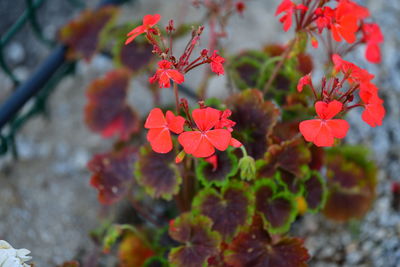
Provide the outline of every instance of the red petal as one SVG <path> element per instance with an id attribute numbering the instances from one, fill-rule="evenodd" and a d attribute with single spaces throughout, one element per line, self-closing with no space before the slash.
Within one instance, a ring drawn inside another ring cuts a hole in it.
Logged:
<path id="1" fill-rule="evenodd" d="M 213 127 L 218 123 L 220 116 L 220 111 L 213 108 L 208 107 L 204 109 L 197 109 L 193 110 L 192 115 L 197 126 L 201 131 L 207 131 Z"/>
<path id="2" fill-rule="evenodd" d="M 234 148 L 238 148 L 242 146 L 242 143 L 236 139 L 235 138 L 231 138 L 230 145 L 231 146 L 236 147 Z"/>
<path id="3" fill-rule="evenodd" d="M 205 135 L 212 145 L 219 150 L 223 151 L 227 149 L 230 143 L 231 139 L 231 134 L 228 130 L 224 129 L 216 129 L 218 130 L 213 130 L 207 131 Z"/>
<path id="4" fill-rule="evenodd" d="M 328 128 L 326 124 L 322 123 L 319 131 L 315 137 L 314 141 L 313 142 L 316 146 L 323 147 L 328 147 L 333 145 L 334 143 L 334 139 L 333 135 L 330 130 L 330 128 Z"/>
<path id="5" fill-rule="evenodd" d="M 170 80 L 170 78 L 166 71 L 160 71 L 159 78 L 159 87 L 162 88 L 167 88 L 171 87 Z"/>
<path id="6" fill-rule="evenodd" d="M 179 72 L 180 71 L 170 69 L 166 71 L 166 72 L 171 79 L 178 84 L 180 84 L 184 82 L 184 75 Z"/>
<path id="7" fill-rule="evenodd" d="M 304 136 L 305 140 L 309 142 L 313 142 L 321 127 L 322 121 L 317 119 L 316 120 L 312 120 L 302 121 L 299 125 L 299 129 L 303 136 Z"/>
<path id="8" fill-rule="evenodd" d="M 204 157 L 208 157 L 215 153 L 215 150 L 212 144 L 203 136 L 202 136 L 198 147 L 194 152 L 192 155 L 195 157 L 203 158 Z"/>
<path id="9" fill-rule="evenodd" d="M 143 33 L 144 33 L 145 27 L 141 26 L 138 26 L 126 35 L 130 37 L 125 41 L 125 45 L 130 43 L 139 35 Z"/>
<path id="10" fill-rule="evenodd" d="M 179 116 L 175 116 L 171 111 L 167 111 L 166 115 L 166 119 L 168 124 L 168 128 L 173 132 L 177 134 L 179 134 L 183 131 L 183 127 L 185 122 L 185 120 L 183 117 Z"/>
<path id="11" fill-rule="evenodd" d="M 178 139 L 179 143 L 183 146 L 184 149 L 187 154 L 192 154 L 198 147 L 200 143 L 202 136 L 201 132 L 197 131 L 187 131 L 189 132 L 184 132 L 179 135 Z"/>
<path id="12" fill-rule="evenodd" d="M 350 127 L 348 122 L 344 120 L 338 119 L 334 119 L 336 120 L 330 120 L 326 121 L 327 124 L 330 128 L 331 134 L 332 132 L 333 137 L 338 138 L 344 138 L 346 135 L 349 128 Z"/>
<path id="13" fill-rule="evenodd" d="M 326 103 L 322 101 L 319 101 L 315 103 L 315 108 L 318 115 L 321 119 L 325 119 L 327 120 L 332 118 L 338 114 L 342 109 L 343 104 L 340 102 L 336 100 L 333 100 L 332 102 Z"/>
<path id="14" fill-rule="evenodd" d="M 381 61 L 381 54 L 379 45 L 375 44 L 367 44 L 366 53 L 366 58 L 369 62 L 374 63 L 380 63 Z"/>
<path id="15" fill-rule="evenodd" d="M 144 127 L 148 129 L 153 128 L 162 128 L 167 125 L 167 121 L 166 121 L 162 111 L 158 108 L 153 108 L 155 109 L 152 109 L 147 118 L 145 123 Z"/>
<path id="16" fill-rule="evenodd" d="M 158 23 L 161 17 L 159 14 L 155 14 L 153 15 L 145 15 L 143 19 L 143 25 L 146 25 L 151 27 Z"/>
<path id="17" fill-rule="evenodd" d="M 166 128 L 160 128 L 156 129 L 150 129 L 147 136 L 147 140 L 149 141 L 152 148 L 155 152 L 160 153 L 167 153 L 171 151 L 173 146 L 171 136 L 169 130 Z"/>

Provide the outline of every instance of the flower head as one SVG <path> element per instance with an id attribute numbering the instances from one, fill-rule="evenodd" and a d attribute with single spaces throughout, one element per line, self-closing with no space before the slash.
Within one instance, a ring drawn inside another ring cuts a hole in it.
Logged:
<path id="1" fill-rule="evenodd" d="M 296 5 L 290 0 L 283 0 L 279 6 L 277 8 L 275 15 L 276 16 L 282 13 L 286 13 L 280 18 L 280 22 L 283 23 L 284 29 L 284 31 L 288 31 L 290 28 L 292 24 L 292 19 L 293 13 L 295 9 Z"/>
<path id="2" fill-rule="evenodd" d="M 317 146 L 321 147 L 332 146 L 334 143 L 334 138 L 344 138 L 346 135 L 349 128 L 349 125 L 347 121 L 340 119 L 331 119 L 335 116 L 342 110 L 343 104 L 336 100 L 334 100 L 328 103 L 321 101 L 316 102 L 315 107 L 319 119 L 308 120 L 304 121 L 299 124 L 299 128 L 306 141 L 313 142 Z"/>
<path id="3" fill-rule="evenodd" d="M 366 58 L 369 62 L 374 63 L 380 63 L 381 61 L 381 52 L 380 47 L 379 45 L 384 41 L 384 37 L 379 26 L 380 25 L 378 25 L 374 23 L 364 23 L 362 29 L 364 37 L 364 42 L 365 42 L 367 46 L 366 51 Z"/>
<path id="4" fill-rule="evenodd" d="M 224 69 L 223 64 L 225 61 L 225 59 L 221 56 L 217 54 L 217 51 L 214 51 L 212 55 L 209 59 L 210 59 L 211 70 L 218 75 L 223 75 L 224 73 Z"/>
<path id="5" fill-rule="evenodd" d="M 303 92 L 302 91 L 305 85 L 310 85 L 311 83 L 311 78 L 310 74 L 308 74 L 304 76 L 299 80 L 297 87 L 297 91 L 299 92 Z"/>
<path id="6" fill-rule="evenodd" d="M 160 153 L 167 153 L 171 151 L 173 146 L 170 131 L 171 131 L 177 134 L 182 133 L 185 120 L 182 116 L 175 116 L 171 111 L 167 111 L 166 118 L 160 108 L 154 108 L 147 117 L 144 128 L 150 129 L 147 135 L 147 140 L 149 141 L 152 148 L 155 152 Z"/>
<path id="7" fill-rule="evenodd" d="M 213 108 L 208 107 L 203 109 L 197 109 L 193 110 L 192 115 L 198 129 L 198 130 L 184 132 L 178 136 L 178 140 L 184 149 L 187 154 L 191 154 L 196 157 L 208 157 L 215 153 L 215 149 L 222 151 L 226 150 L 230 144 L 232 139 L 230 131 L 226 129 L 212 129 L 219 123 L 221 114 L 220 111 Z"/>
<path id="8" fill-rule="evenodd" d="M 125 43 L 126 44 L 128 44 L 132 42 L 135 38 L 141 34 L 146 33 L 155 25 L 158 23 L 161 17 L 159 14 L 155 14 L 153 15 L 145 15 L 143 19 L 143 24 L 137 27 L 131 31 L 127 34 L 128 38 Z"/>
<path id="9" fill-rule="evenodd" d="M 159 88 L 168 88 L 171 86 L 170 82 L 170 78 L 171 79 L 178 84 L 180 84 L 184 82 L 184 75 L 177 70 L 171 68 L 173 67 L 172 63 L 166 60 L 161 60 L 158 64 L 159 68 L 153 76 L 149 78 L 149 82 L 152 83 L 158 81 L 159 85 Z"/>

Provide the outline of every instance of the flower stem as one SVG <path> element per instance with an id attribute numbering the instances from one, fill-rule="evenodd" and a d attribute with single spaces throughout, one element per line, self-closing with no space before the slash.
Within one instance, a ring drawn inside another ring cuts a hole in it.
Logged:
<path id="1" fill-rule="evenodd" d="M 296 42 L 296 38 L 290 41 L 290 42 L 283 53 L 281 59 L 275 67 L 272 73 L 263 90 L 264 94 L 269 90 L 272 84 L 276 78 L 283 65 L 287 59 L 294 46 Z"/>
<path id="2" fill-rule="evenodd" d="M 178 116 L 179 114 L 179 107 L 180 109 L 179 103 L 179 99 L 178 84 L 175 82 L 173 82 L 173 87 L 175 98 L 176 112 Z"/>

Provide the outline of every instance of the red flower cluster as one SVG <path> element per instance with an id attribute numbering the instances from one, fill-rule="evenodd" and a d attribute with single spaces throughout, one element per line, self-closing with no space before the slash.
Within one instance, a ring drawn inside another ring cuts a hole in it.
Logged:
<path id="1" fill-rule="evenodd" d="M 160 109 L 156 108 L 151 111 L 146 121 L 145 126 L 149 131 L 147 135 L 147 139 L 150 143 L 154 151 L 158 153 L 167 153 L 171 151 L 173 147 L 171 133 L 179 134 L 178 139 L 186 154 L 191 154 L 195 157 L 207 158 L 211 156 L 215 153 L 215 149 L 222 151 L 226 150 L 229 146 L 240 147 L 242 144 L 231 136 L 232 128 L 236 123 L 228 119 L 231 113 L 230 110 L 220 111 L 210 107 L 194 109 L 192 113 L 193 121 L 191 117 L 186 121 L 183 117 L 174 115 L 171 111 L 167 111 L 166 118 Z M 191 130 L 184 131 L 185 122 Z"/>
<path id="2" fill-rule="evenodd" d="M 149 78 L 150 83 L 158 82 L 160 88 L 167 88 L 171 86 L 170 80 L 172 79 L 175 83 L 179 84 L 184 82 L 184 74 L 197 67 L 204 64 L 210 64 L 211 70 L 218 75 L 224 75 L 224 69 L 223 64 L 225 60 L 222 56 L 218 55 L 218 51 L 214 51 L 210 57 L 208 54 L 208 50 L 204 49 L 196 59 L 190 61 L 190 58 L 195 47 L 198 43 L 204 27 L 200 27 L 192 32 L 192 38 L 187 45 L 185 50 L 177 61 L 176 58 L 172 53 L 172 48 L 167 46 L 172 42 L 164 42 L 165 38 L 161 36 L 161 31 L 156 26 L 161 17 L 158 13 L 154 15 L 146 15 L 143 19 L 143 24 L 137 27 L 128 33 L 128 38 L 124 44 L 128 44 L 141 34 L 145 33 L 147 39 L 153 47 L 153 53 L 159 56 L 161 60 L 158 64 L 158 69 L 154 75 Z M 171 33 L 175 30 L 173 21 L 171 20 L 166 28 L 167 33 L 171 39 L 172 37 Z M 161 37 L 159 38 L 155 38 L 155 36 Z"/>
<path id="3" fill-rule="evenodd" d="M 343 120 L 330 120 L 340 112 L 344 113 L 356 107 L 365 107 L 362 116 L 363 120 L 372 127 L 380 126 L 385 115 L 385 110 L 383 106 L 383 101 L 378 94 L 378 88 L 371 82 L 374 76 L 367 71 L 350 62 L 343 60 L 340 56 L 335 54 L 332 58 L 335 71 L 334 75 L 343 74 L 342 81 L 334 77 L 327 82 L 325 78 L 322 81 L 321 94 L 317 94 L 309 74 L 299 80 L 297 89 L 300 93 L 305 86 L 309 86 L 312 90 L 316 99 L 315 108 L 319 119 L 305 121 L 301 122 L 299 127 L 301 132 L 307 141 L 313 142 L 316 146 L 332 146 L 334 138 L 344 138 L 349 127 L 347 123 Z M 352 103 L 355 99 L 354 94 L 358 92 L 360 100 L 356 103 Z M 348 86 L 344 86 L 346 81 Z M 345 87 L 346 90 L 342 90 Z"/>
<path id="4" fill-rule="evenodd" d="M 362 36 L 358 42 L 367 44 L 366 55 L 367 60 L 373 63 L 379 63 L 381 59 L 379 46 L 383 41 L 383 36 L 379 27 L 377 24 L 364 22 L 370 15 L 368 9 L 357 4 L 350 0 L 324 0 L 308 1 L 306 6 L 301 4 L 297 5 L 292 0 L 283 0 L 277 9 L 275 15 L 284 14 L 280 19 L 285 31 L 289 30 L 293 21 L 293 16 L 296 17 L 296 32 L 302 31 L 310 35 L 313 47 L 318 47 L 318 42 L 315 35 L 320 35 L 325 28 L 330 31 L 333 39 L 338 42 L 344 40 L 351 44 L 356 42 L 359 32 Z M 332 8 L 331 2 L 337 2 L 336 8 Z"/>

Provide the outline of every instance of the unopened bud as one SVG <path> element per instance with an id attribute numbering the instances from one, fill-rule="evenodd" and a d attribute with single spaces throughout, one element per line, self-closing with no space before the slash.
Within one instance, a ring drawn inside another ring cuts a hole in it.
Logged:
<path id="1" fill-rule="evenodd" d="M 247 180 L 251 180 L 255 178 L 256 172 L 256 167 L 254 158 L 253 158 L 250 156 L 245 156 L 241 158 L 239 162 L 238 167 L 240 171 L 240 175 L 242 179 Z"/>

